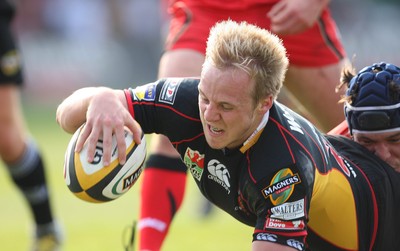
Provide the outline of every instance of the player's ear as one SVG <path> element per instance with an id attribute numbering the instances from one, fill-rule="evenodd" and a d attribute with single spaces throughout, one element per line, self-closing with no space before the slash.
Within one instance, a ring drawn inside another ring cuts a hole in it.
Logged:
<path id="1" fill-rule="evenodd" d="M 260 100 L 259 105 L 258 103 L 258 108 L 259 112 L 263 114 L 267 112 L 272 106 L 273 102 L 274 99 L 272 95 L 268 95 L 268 96 Z"/>

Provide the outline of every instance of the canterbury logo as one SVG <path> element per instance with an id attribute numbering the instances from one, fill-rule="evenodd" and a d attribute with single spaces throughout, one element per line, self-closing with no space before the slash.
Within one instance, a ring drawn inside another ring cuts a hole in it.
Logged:
<path id="1" fill-rule="evenodd" d="M 210 174 L 208 176 L 209 179 L 213 180 L 219 184 L 223 187 L 224 187 L 227 192 L 230 193 L 230 184 L 229 180 L 230 178 L 230 174 L 226 167 L 217 160 L 213 159 L 208 162 L 208 170 Z"/>

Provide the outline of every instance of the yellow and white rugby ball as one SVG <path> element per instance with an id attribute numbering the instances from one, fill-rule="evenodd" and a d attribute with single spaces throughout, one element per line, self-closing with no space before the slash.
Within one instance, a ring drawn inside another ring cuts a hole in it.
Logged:
<path id="1" fill-rule="evenodd" d="M 133 140 L 133 136 L 129 131 L 125 130 L 126 154 L 126 163 L 123 165 L 119 164 L 116 138 L 113 134 L 112 143 L 112 154 L 109 166 L 103 166 L 103 144 L 101 139 L 97 141 L 95 156 L 93 162 L 89 163 L 87 160 L 87 148 L 86 144 L 79 153 L 74 151 L 77 141 L 83 126 L 83 124 L 73 135 L 69 143 L 65 154 L 64 171 L 64 179 L 70 191 L 79 198 L 87 202 L 100 203 L 110 201 L 118 198 L 129 190 L 137 180 L 142 172 L 143 164 L 146 158 L 146 141 L 143 133 L 141 144 L 136 144 Z"/>

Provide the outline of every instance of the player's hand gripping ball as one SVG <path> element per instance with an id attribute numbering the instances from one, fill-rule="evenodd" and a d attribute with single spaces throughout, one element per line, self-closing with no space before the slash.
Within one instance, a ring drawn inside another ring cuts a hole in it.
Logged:
<path id="1" fill-rule="evenodd" d="M 112 143 L 112 154 L 109 166 L 103 166 L 103 144 L 100 138 L 97 143 L 94 160 L 90 164 L 87 160 L 87 145 L 78 153 L 74 151 L 77 141 L 79 135 L 83 126 L 81 126 L 74 134 L 70 141 L 65 154 L 64 171 L 64 178 L 67 185 L 71 192 L 79 198 L 85 201 L 97 203 L 110 201 L 118 198 L 129 190 L 134 184 L 140 176 L 146 156 L 146 143 L 143 133 L 141 144 L 136 144 L 133 140 L 132 134 L 126 130 L 125 132 L 126 152 L 126 163 L 123 165 L 119 164 L 116 138 L 113 134 Z"/>

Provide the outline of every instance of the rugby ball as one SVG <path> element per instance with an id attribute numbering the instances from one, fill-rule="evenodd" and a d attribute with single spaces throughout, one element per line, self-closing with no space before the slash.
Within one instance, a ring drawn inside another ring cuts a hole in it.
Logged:
<path id="1" fill-rule="evenodd" d="M 84 125 L 82 125 L 73 135 L 69 143 L 65 154 L 64 169 L 64 179 L 69 189 L 74 195 L 83 200 L 88 202 L 99 203 L 111 201 L 118 198 L 129 190 L 135 183 L 141 174 L 146 155 L 146 142 L 143 133 L 141 144 L 136 144 L 133 139 L 133 135 L 127 130 L 125 130 L 126 154 L 126 163 L 123 165 L 119 164 L 116 138 L 113 134 L 112 143 L 112 154 L 109 166 L 103 166 L 103 144 L 100 138 L 97 143 L 94 160 L 91 163 L 87 161 L 87 148 L 86 144 L 80 152 L 74 151 L 80 133 Z"/>

